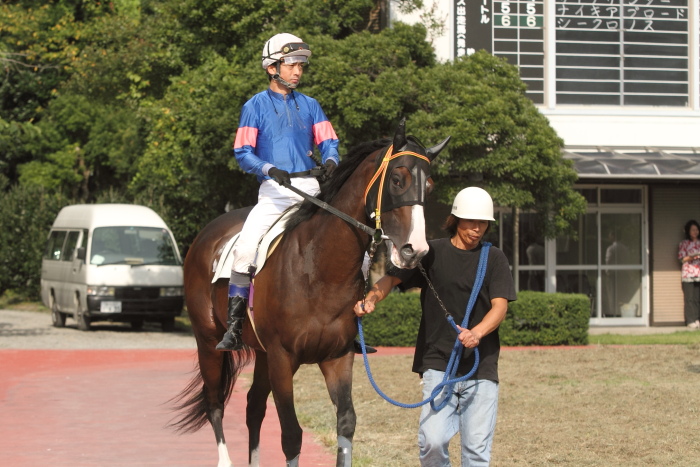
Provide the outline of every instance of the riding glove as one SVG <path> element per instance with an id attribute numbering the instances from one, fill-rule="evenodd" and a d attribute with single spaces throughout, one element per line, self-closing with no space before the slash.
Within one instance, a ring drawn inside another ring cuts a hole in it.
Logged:
<path id="1" fill-rule="evenodd" d="M 328 180 L 330 178 L 331 174 L 335 169 L 337 165 L 335 161 L 331 159 L 328 159 L 324 164 L 324 171 L 322 181 L 324 180 Z"/>
<path id="2" fill-rule="evenodd" d="M 273 167 L 268 170 L 268 175 L 278 183 L 281 185 L 291 184 L 290 174 L 286 171 Z"/>

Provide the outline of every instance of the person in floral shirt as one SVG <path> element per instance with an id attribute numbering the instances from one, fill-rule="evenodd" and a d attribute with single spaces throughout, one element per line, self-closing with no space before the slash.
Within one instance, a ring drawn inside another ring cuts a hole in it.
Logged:
<path id="1" fill-rule="evenodd" d="M 686 325 L 692 329 L 700 329 L 700 241 L 698 237 L 700 234 L 700 224 L 694 220 L 689 220 L 684 227 L 686 239 L 679 244 L 678 258 L 682 264 L 682 288 L 684 296 L 684 310 Z"/>

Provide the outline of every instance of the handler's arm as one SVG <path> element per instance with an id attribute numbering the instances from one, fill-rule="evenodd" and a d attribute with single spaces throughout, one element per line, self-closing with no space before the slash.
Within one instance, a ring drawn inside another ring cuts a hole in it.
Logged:
<path id="1" fill-rule="evenodd" d="M 376 303 L 384 299 L 391 291 L 391 290 L 402 282 L 399 278 L 389 275 L 385 275 L 374 284 L 363 301 L 358 301 L 354 307 L 354 311 L 357 316 L 361 317 L 366 314 L 374 311 Z"/>
<path id="2" fill-rule="evenodd" d="M 495 330 L 505 318 L 508 306 L 508 302 L 506 298 L 495 298 L 491 300 L 492 307 L 480 323 L 475 326 L 470 330 L 462 328 L 458 326 L 460 330 L 459 339 L 466 348 L 473 348 L 477 346 L 482 338 Z"/>

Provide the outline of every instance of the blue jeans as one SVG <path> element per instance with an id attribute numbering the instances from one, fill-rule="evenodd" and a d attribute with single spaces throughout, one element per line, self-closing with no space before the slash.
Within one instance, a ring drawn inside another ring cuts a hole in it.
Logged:
<path id="1" fill-rule="evenodd" d="M 450 439 L 459 431 L 461 442 L 461 458 L 462 466 L 488 466 L 496 423 L 499 385 L 495 382 L 488 380 L 468 380 L 456 384 L 448 402 L 442 410 L 435 412 L 429 403 L 423 406 L 420 415 L 418 439 L 420 451 L 421 467 L 439 467 L 450 466 L 448 447 Z M 429 398 L 434 387 L 443 380 L 444 372 L 429 369 L 423 375 L 423 398 Z M 441 394 L 436 400 L 436 406 L 444 399 Z"/>

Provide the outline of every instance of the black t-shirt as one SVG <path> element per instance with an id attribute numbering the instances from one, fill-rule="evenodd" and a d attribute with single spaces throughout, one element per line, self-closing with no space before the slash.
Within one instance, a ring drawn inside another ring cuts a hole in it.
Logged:
<path id="1" fill-rule="evenodd" d="M 470 250 L 463 250 L 454 246 L 448 237 L 429 241 L 430 250 L 421 263 L 440 298 L 456 323 L 461 326 L 477 272 L 482 245 Z M 401 269 L 394 267 L 387 271 L 389 275 L 399 278 L 402 282 L 399 287 L 404 290 L 420 286 L 422 315 L 414 356 L 413 371 L 421 374 L 429 369 L 445 371 L 457 336 L 456 332 L 447 319 L 443 310 L 419 269 Z M 517 298 L 507 259 L 501 250 L 492 246 L 489 251 L 486 273 L 478 298 L 471 313 L 467 328 L 471 329 L 482 320 L 491 308 L 491 298 L 504 298 L 511 302 Z M 484 379 L 498 382 L 498 362 L 500 345 L 497 328 L 481 340 L 479 346 L 480 361 L 477 371 L 470 379 Z M 466 375 L 474 366 L 474 352 L 464 347 L 462 358 L 458 367 L 457 376 Z"/>

